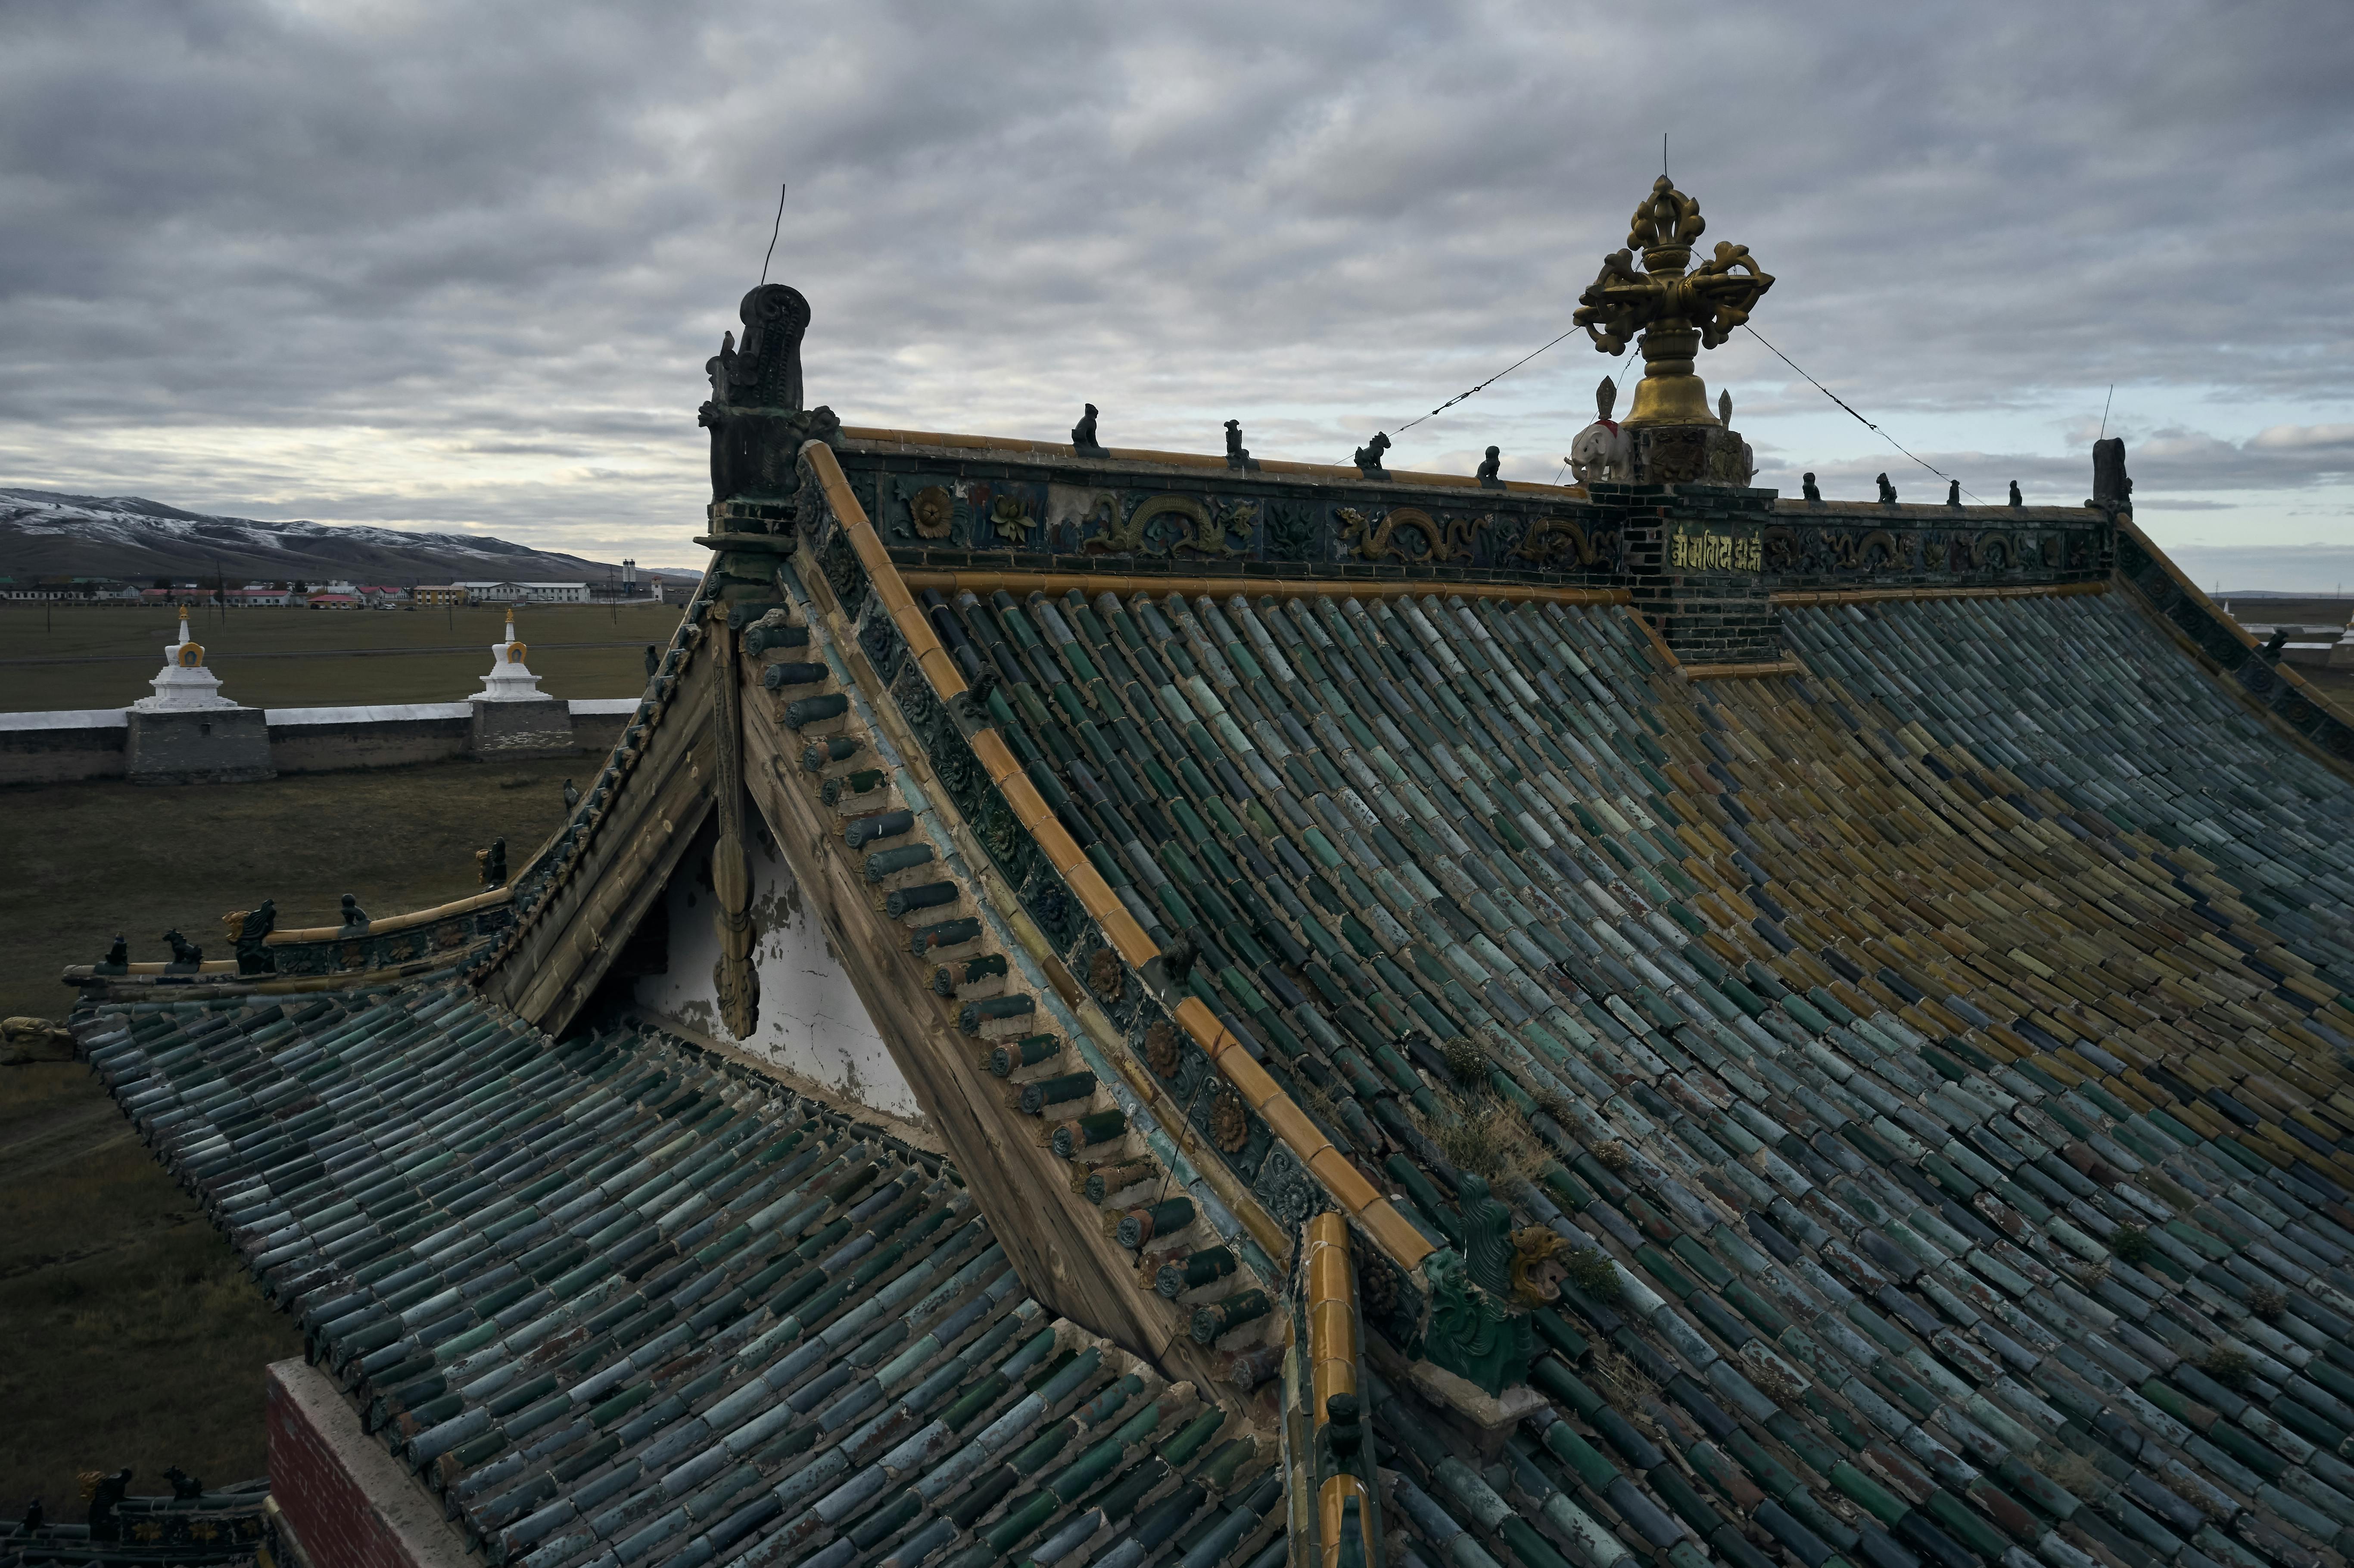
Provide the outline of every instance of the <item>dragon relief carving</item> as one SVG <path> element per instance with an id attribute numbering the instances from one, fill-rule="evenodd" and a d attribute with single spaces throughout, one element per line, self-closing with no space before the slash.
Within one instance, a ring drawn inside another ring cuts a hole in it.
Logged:
<path id="1" fill-rule="evenodd" d="M 1190 550 L 1205 555 L 1225 556 L 1247 554 L 1249 539 L 1257 523 L 1260 507 L 1255 503 L 1235 503 L 1214 512 L 1206 510 L 1196 515 L 1193 534 L 1173 544 L 1171 551 Z"/>
<path id="2" fill-rule="evenodd" d="M 1471 559 L 1477 532 L 1491 520 L 1488 514 L 1452 517 L 1442 523 L 1417 507 L 1392 507 L 1377 523 L 1358 510 L 1336 507 L 1334 515 L 1341 524 L 1341 542 L 1352 546 L 1358 557 L 1366 560 L 1392 560 L 1416 565 Z"/>
<path id="3" fill-rule="evenodd" d="M 1612 535 L 1606 532 L 1591 535 L 1576 522 L 1566 517 L 1548 516 L 1537 518 L 1519 543 L 1510 551 L 1508 557 L 1543 568 L 1560 568 L 1574 565 L 1589 567 L 1596 564 Z"/>
<path id="4" fill-rule="evenodd" d="M 1246 555 L 1261 509 L 1256 502 L 1236 502 L 1214 508 L 1190 497 L 1162 494 L 1141 501 L 1130 511 L 1125 521 L 1115 521 L 1116 510 L 1098 509 L 1087 521 L 1104 523 L 1103 530 L 1086 541 L 1083 547 L 1087 554 L 1149 554 L 1173 555 L 1182 552 L 1221 557 Z M 1166 535 L 1156 544 L 1148 534 L 1153 524 L 1166 516 L 1182 519 L 1187 527 L 1172 536 Z"/>

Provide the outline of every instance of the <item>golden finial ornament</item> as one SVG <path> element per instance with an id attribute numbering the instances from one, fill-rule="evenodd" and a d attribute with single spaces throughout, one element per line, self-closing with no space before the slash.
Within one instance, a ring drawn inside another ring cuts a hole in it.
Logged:
<path id="1" fill-rule="evenodd" d="M 1693 247 L 1706 227 L 1696 202 L 1662 175 L 1632 216 L 1627 248 L 1606 257 L 1595 281 L 1583 293 L 1573 323 L 1587 331 L 1598 352 L 1617 355 L 1638 336 L 1646 367 L 1624 425 L 1718 425 L 1694 366 L 1698 348 L 1720 346 L 1743 323 L 1775 279 L 1762 271 L 1744 246 L 1718 242 L 1711 259 L 1687 272 Z M 1634 250 L 1641 249 L 1642 270 L 1634 266 Z"/>

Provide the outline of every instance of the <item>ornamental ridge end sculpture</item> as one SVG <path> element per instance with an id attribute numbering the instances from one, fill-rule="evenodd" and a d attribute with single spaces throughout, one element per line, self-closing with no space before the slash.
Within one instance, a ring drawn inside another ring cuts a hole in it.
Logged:
<path id="1" fill-rule="evenodd" d="M 1719 241 L 1711 259 L 1687 273 L 1693 246 L 1706 227 L 1697 204 L 1662 175 L 1631 217 L 1628 249 L 1609 254 L 1594 281 L 1581 296 L 1573 324 L 1587 331 L 1597 350 L 1616 356 L 1638 337 L 1646 368 L 1624 426 L 1716 425 L 1702 379 L 1694 373 L 1696 351 L 1725 343 L 1773 283 L 1744 246 Z M 1643 253 L 1641 271 L 1633 265 L 1636 248 Z"/>

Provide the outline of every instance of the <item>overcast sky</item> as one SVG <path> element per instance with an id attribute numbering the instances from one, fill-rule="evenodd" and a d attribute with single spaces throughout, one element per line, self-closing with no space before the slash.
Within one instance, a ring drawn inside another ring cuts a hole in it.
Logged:
<path id="1" fill-rule="evenodd" d="M 1911 450 L 1990 499 L 2016 476 L 2034 502 L 2081 502 L 2101 417 L 2128 441 L 2141 522 L 2204 580 L 2239 588 L 2354 582 L 2354 30 L 2342 0 L 2264 4 L 1473 5 L 701 4 L 482 5 L 363 0 L 0 3 L 0 484 L 148 496 L 198 510 L 468 530 L 606 557 L 690 565 L 706 484 L 703 364 L 760 271 L 780 179 L 791 181 L 771 272 L 811 298 L 807 387 L 848 422 L 1064 439 L 1084 399 L 1097 402 L 1108 443 L 1214 450 L 1231 417 L 1259 455 L 1331 461 L 1387 428 L 1395 467 L 1469 470 L 1494 441 L 1510 477 L 1552 480 L 1609 363 L 1577 336 L 1436 420 L 1397 428 L 1557 334 L 1659 166 L 1659 139 L 1715 238 L 1745 243 L 1777 281 L 1754 317 L 1765 337 Z M 1908 499 L 1942 499 L 1945 487 L 1746 336 L 1703 357 L 1772 484 L 1861 499 L 1885 469 Z"/>

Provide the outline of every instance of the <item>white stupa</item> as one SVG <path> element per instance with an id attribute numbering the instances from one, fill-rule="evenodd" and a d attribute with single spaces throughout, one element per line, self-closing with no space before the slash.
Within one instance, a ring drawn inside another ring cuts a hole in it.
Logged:
<path id="1" fill-rule="evenodd" d="M 525 665 L 526 645 L 515 637 L 513 609 L 509 609 L 504 639 L 492 646 L 493 664 L 482 678 L 482 689 L 472 697 L 471 748 L 478 755 L 559 755 L 574 750 L 569 704 L 539 691 L 539 678 Z"/>
<path id="2" fill-rule="evenodd" d="M 165 663 L 151 683 L 154 694 L 131 704 L 133 711 L 151 713 L 206 709 L 231 709 L 239 705 L 219 694 L 220 680 L 204 666 L 205 649 L 190 639 L 186 607 L 182 608 L 176 639 L 165 644 Z"/>
<path id="3" fill-rule="evenodd" d="M 491 670 L 482 677 L 483 688 L 472 700 L 479 702 L 542 702 L 550 700 L 538 690 L 540 677 L 529 671 L 525 662 L 528 647 L 516 638 L 512 609 L 508 609 L 504 639 L 491 647 L 493 662 Z"/>

